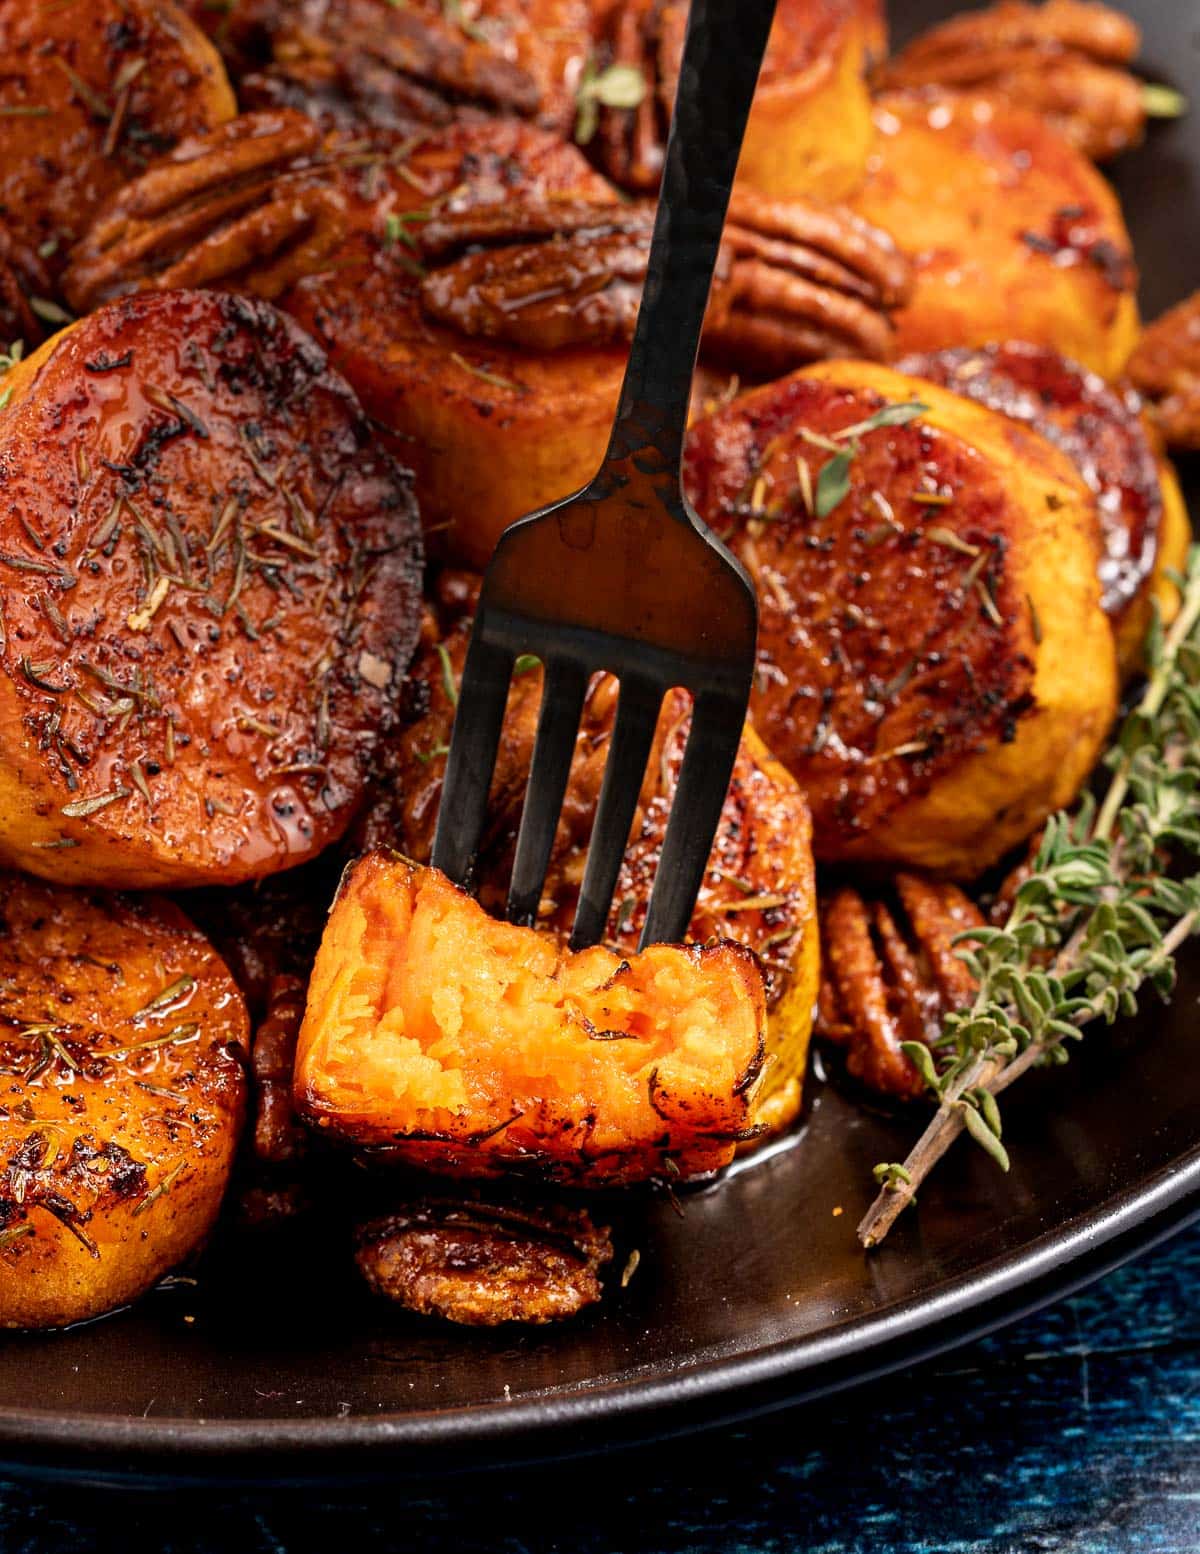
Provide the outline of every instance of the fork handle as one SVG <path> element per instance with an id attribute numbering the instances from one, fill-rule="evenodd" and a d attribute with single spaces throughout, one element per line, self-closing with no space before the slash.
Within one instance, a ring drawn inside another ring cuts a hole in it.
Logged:
<path id="1" fill-rule="evenodd" d="M 671 472 L 680 470 L 695 363 L 730 194 L 758 76 L 775 9 L 775 0 L 692 0 L 644 289 L 605 466 L 644 451 L 657 453 Z"/>

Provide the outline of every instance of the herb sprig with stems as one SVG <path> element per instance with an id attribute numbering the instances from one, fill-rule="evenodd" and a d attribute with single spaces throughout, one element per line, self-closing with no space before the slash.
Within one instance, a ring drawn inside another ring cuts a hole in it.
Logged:
<path id="1" fill-rule="evenodd" d="M 979 984 L 973 1004 L 947 1018 L 932 1050 L 917 1042 L 903 1045 L 939 1103 L 936 1114 L 905 1161 L 875 1167 L 881 1190 L 857 1230 L 864 1248 L 877 1247 L 945 1151 L 965 1128 L 1004 1170 L 1009 1168 L 996 1096 L 1035 1065 L 1066 1062 L 1067 1047 L 1092 1021 L 1133 1014 L 1144 988 L 1169 998 L 1175 983 L 1174 955 L 1200 924 L 1200 872 L 1189 872 L 1188 861 L 1200 858 L 1200 550 L 1193 546 L 1180 584 L 1181 610 L 1165 633 L 1157 612 L 1148 638 L 1146 690 L 1104 760 L 1112 775 L 1099 807 L 1090 795 L 1049 821 L 1029 875 L 1018 888 L 1003 927 L 973 929 L 960 937 L 960 954 Z"/>

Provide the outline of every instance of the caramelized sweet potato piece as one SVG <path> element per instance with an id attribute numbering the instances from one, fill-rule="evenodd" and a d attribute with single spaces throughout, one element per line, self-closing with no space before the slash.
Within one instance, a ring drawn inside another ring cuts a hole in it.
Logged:
<path id="1" fill-rule="evenodd" d="M 1102 603 L 1117 632 L 1122 665 L 1133 666 L 1139 657 L 1156 595 L 1170 619 L 1177 603 L 1165 581 L 1165 572 L 1182 567 L 1191 533 L 1186 514 L 1177 500 L 1174 480 L 1157 454 L 1138 396 L 1127 388 L 1113 387 L 1047 348 L 1010 342 L 977 350 L 954 350 L 910 356 L 897 364 L 898 370 L 929 379 L 1034 428 L 1069 455 L 1096 498 L 1103 540 L 1100 568 Z"/>
<path id="2" fill-rule="evenodd" d="M 539 1325 L 568 1318 L 602 1299 L 600 1272 L 613 1256 L 609 1230 L 595 1225 L 587 1211 L 548 1203 L 528 1207 L 514 1202 L 494 1203 L 474 1197 L 467 1199 L 423 1199 L 399 1211 L 361 1226 L 356 1234 L 356 1263 L 372 1291 L 413 1311 L 470 1326 L 495 1326 L 508 1321 Z"/>
<path id="3" fill-rule="evenodd" d="M 0 206 L 19 269 L 28 277 L 46 264 L 52 276 L 62 267 L 71 243 L 83 232 L 96 210 L 121 184 L 181 138 L 218 126 L 237 112 L 233 95 L 216 51 L 191 20 L 170 0 L 97 0 L 61 5 L 38 0 L 0 0 Z"/>
<path id="4" fill-rule="evenodd" d="M 0 856 L 59 881 L 135 886 L 235 883 L 302 861 L 342 834 L 365 785 L 371 756 L 392 714 L 419 625 L 420 535 L 406 477 L 371 442 L 359 405 L 310 339 L 268 305 L 217 293 L 175 291 L 122 300 L 80 322 L 8 372 L 9 400 L 0 414 L 0 573 L 6 579 L 0 659 Z"/>
<path id="5" fill-rule="evenodd" d="M 1116 709 L 1117 679 L 1114 636 L 1099 603 L 1099 523 L 1094 499 L 1066 455 L 1023 426 L 934 385 L 872 364 L 834 361 L 743 396 L 692 430 L 687 480 L 698 510 L 738 553 L 756 580 L 760 601 L 759 665 L 750 707 L 756 728 L 798 779 L 812 809 L 816 858 L 897 864 L 968 878 L 989 865 L 1075 795 L 1097 758 Z"/>
<path id="6" fill-rule="evenodd" d="M 176 150 L 119 193 L 75 250 L 63 287 L 80 312 L 128 291 L 208 284 L 280 301 L 325 343 L 375 419 L 391 432 L 403 460 L 414 464 L 425 523 L 460 557 L 482 565 L 508 522 L 581 484 L 598 468 L 613 414 L 644 277 L 654 210 L 619 201 L 574 149 L 520 124 L 461 125 L 413 141 L 377 136 L 371 149 L 347 149 L 290 109 L 250 114 Z M 704 353 L 759 379 L 832 354 L 889 359 L 894 344 L 890 316 L 908 297 L 912 267 L 889 236 L 845 209 L 742 192 L 734 193 L 706 325 Z"/>
<path id="7" fill-rule="evenodd" d="M 1137 340 L 1136 274 L 1130 241 L 1115 193 L 1094 166 L 1035 114 L 962 94 L 932 103 L 915 94 L 887 93 L 876 101 L 877 136 L 866 183 L 850 202 L 866 219 L 894 234 L 916 263 L 915 294 L 896 316 L 898 353 L 979 346 L 1012 338 L 1050 347 L 1108 378 L 1118 376 Z"/>
<path id="8" fill-rule="evenodd" d="M 0 935 L 0 1258 L 0 1327 L 54 1327 L 92 1317 L 134 1298 L 189 1255 L 206 1236 L 216 1216 L 230 1171 L 243 1113 L 248 1030 L 245 1006 L 222 962 L 177 908 L 165 902 L 72 891 L 10 873 L 3 878 L 3 931 Z"/>
<path id="9" fill-rule="evenodd" d="M 765 1004 L 761 972 L 752 953 L 727 941 L 701 946 L 656 946 L 626 959 L 601 946 L 575 954 L 562 951 L 551 936 L 497 921 L 442 876 L 393 854 L 375 851 L 351 868 L 331 913 L 314 969 L 298 1050 L 295 1083 L 296 1106 L 316 1126 L 410 1164 L 445 1173 L 484 1177 L 514 1173 L 591 1186 L 636 1182 L 670 1169 L 687 1178 L 728 1165 L 738 1143 L 753 1134 L 754 1091 L 764 1060 Z"/>
<path id="10" fill-rule="evenodd" d="M 777 1129 L 791 1121 L 799 1108 L 816 986 L 818 951 L 809 811 L 798 785 L 747 724 L 689 932 L 689 940 L 731 939 L 756 951 L 767 974 L 767 1061 L 753 1119 Z M 429 861 L 455 703 L 451 697 L 462 671 L 469 621 L 460 619 L 443 641 L 432 631 L 413 664 L 409 685 L 414 723 L 389 747 L 385 777 L 354 838 L 366 847 L 395 847 L 421 864 Z M 585 697 L 571 772 L 544 888 L 537 926 L 566 938 L 573 922 L 615 717 L 617 684 L 611 675 L 596 675 Z M 674 691 L 663 703 L 616 889 L 605 941 L 616 952 L 630 956 L 637 948 L 691 721 L 687 695 Z M 487 835 L 476 869 L 480 898 L 496 915 L 503 915 L 543 686 L 540 666 L 523 665 L 512 686 L 493 780 Z M 462 574 L 449 582 L 452 593 L 462 595 Z"/>

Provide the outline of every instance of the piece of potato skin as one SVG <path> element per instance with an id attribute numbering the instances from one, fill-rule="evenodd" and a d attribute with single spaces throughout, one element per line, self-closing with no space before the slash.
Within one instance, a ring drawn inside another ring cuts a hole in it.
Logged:
<path id="1" fill-rule="evenodd" d="M 692 430 L 688 452 L 688 486 L 702 517 L 723 534 L 757 580 L 760 603 L 759 667 L 750 705 L 755 727 L 801 783 L 812 809 L 817 860 L 918 867 L 969 878 L 995 861 L 1074 795 L 1096 761 L 1116 710 L 1118 681 L 1114 637 L 1101 608 L 1097 575 L 1099 531 L 1094 502 L 1066 455 L 1017 423 L 935 386 L 871 364 L 830 361 L 748 394 Z M 928 406 L 914 421 L 860 433 L 860 452 L 850 461 L 848 492 L 824 518 L 809 517 L 797 460 L 804 460 L 818 498 L 830 454 L 826 440 L 897 404 Z"/>
<path id="2" fill-rule="evenodd" d="M 876 100 L 875 119 L 878 134 L 865 183 L 850 202 L 860 215 L 893 234 L 914 260 L 917 272 L 914 296 L 895 316 L 897 355 L 1011 340 L 1047 345 L 1111 380 L 1119 374 L 1137 341 L 1139 326 L 1132 248 L 1115 192 L 1085 156 L 1057 136 L 1038 115 L 963 95 L 931 102 L 916 94 L 888 93 Z"/>
<path id="3" fill-rule="evenodd" d="M 245 1112 L 246 1008 L 221 959 L 178 909 L 165 901 L 68 890 L 12 873 L 3 877 L 5 931 L 0 940 L 0 1065 L 6 1077 L 0 1094 L 0 1327 L 54 1328 L 99 1315 L 140 1295 L 202 1243 L 217 1216 Z"/>
<path id="4" fill-rule="evenodd" d="M 54 274 L 105 199 L 144 166 L 146 154 L 160 154 L 185 136 L 201 133 L 226 121 L 237 112 L 233 93 L 215 49 L 192 20 L 170 0 L 90 0 L 65 6 L 30 0 L 0 0 L 0 58 L 5 62 L 0 87 L 0 207 L 23 269 L 30 273 L 44 262 Z"/>
<path id="5" fill-rule="evenodd" d="M 357 401 L 309 338 L 266 303 L 210 292 L 163 292 L 119 300 L 80 321 L 6 375 L 10 398 L 0 414 L 0 562 L 5 630 L 0 657 L 0 858 L 60 882 L 140 887 L 238 883 L 304 861 L 342 834 L 365 787 L 370 759 L 390 719 L 420 622 L 421 537 L 407 478 L 372 442 Z"/>
<path id="6" fill-rule="evenodd" d="M 296 1108 L 316 1126 L 396 1161 L 451 1175 L 485 1177 L 512 1174 L 593 1187 L 632 1183 L 668 1172 L 687 1178 L 728 1165 L 739 1143 L 754 1134 L 753 1093 L 764 1064 L 766 1011 L 761 970 L 751 951 L 727 941 L 686 947 L 658 945 L 625 959 L 602 945 L 571 955 L 546 934 L 495 920 L 442 875 L 380 850 L 351 867 L 332 909 L 314 969 L 296 1057 Z"/>
<path id="7" fill-rule="evenodd" d="M 699 944 L 718 937 L 742 943 L 759 956 L 767 974 L 767 1061 L 752 1120 L 777 1130 L 791 1121 L 799 1108 L 818 980 L 819 936 L 817 931 L 811 817 L 798 784 L 747 723 L 687 938 Z M 454 709 L 449 686 L 460 681 L 469 622 L 459 621 L 442 640 L 432 631 L 414 661 L 409 680 L 410 702 L 421 715 L 389 746 L 385 776 L 352 839 L 365 848 L 394 847 L 421 864 L 430 859 Z M 596 675 L 585 697 L 573 763 L 543 891 L 538 927 L 567 941 L 573 922 L 615 717 L 617 684 L 611 675 Z M 604 943 L 626 956 L 637 949 L 690 725 L 688 697 L 677 690 L 664 699 L 613 901 Z M 541 666 L 532 666 L 514 676 L 495 767 L 485 846 L 475 868 L 479 898 L 489 910 L 503 916 L 542 692 Z"/>

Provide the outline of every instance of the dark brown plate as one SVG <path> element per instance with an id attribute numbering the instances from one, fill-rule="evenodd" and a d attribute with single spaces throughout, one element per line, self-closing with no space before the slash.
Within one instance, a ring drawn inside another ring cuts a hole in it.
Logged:
<path id="1" fill-rule="evenodd" d="M 682 1219 L 664 1201 L 632 1205 L 623 1212 L 622 1242 L 643 1252 L 636 1278 L 598 1314 L 558 1330 L 476 1335 L 424 1324 L 368 1302 L 349 1277 L 341 1217 L 317 1215 L 278 1240 L 232 1235 L 210 1256 L 197 1285 L 155 1295 L 135 1309 L 56 1337 L 7 1337 L 0 1344 L 0 1458 L 13 1466 L 105 1476 L 294 1480 L 449 1471 L 480 1463 L 512 1462 L 662 1435 L 844 1387 L 952 1345 L 1064 1294 L 1200 1213 L 1200 952 L 1191 948 L 1172 1007 L 1090 1037 L 1068 1070 L 1035 1076 L 1005 1101 L 1013 1172 L 1004 1178 L 978 1152 L 959 1147 L 881 1252 L 865 1259 L 852 1234 L 869 1195 L 871 1164 L 903 1155 L 914 1125 L 864 1113 L 830 1084 L 813 1078 L 806 1128 L 790 1148 L 685 1201 Z M 1116 169 L 1139 246 L 1150 317 L 1200 282 L 1200 23 L 1191 0 L 1124 0 L 1146 27 L 1148 72 L 1183 89 L 1198 108 Z M 956 8 L 955 0 L 910 0 L 895 7 L 900 34 Z M 812 1412 L 793 1427 L 800 1433 L 820 1419 Z"/>

